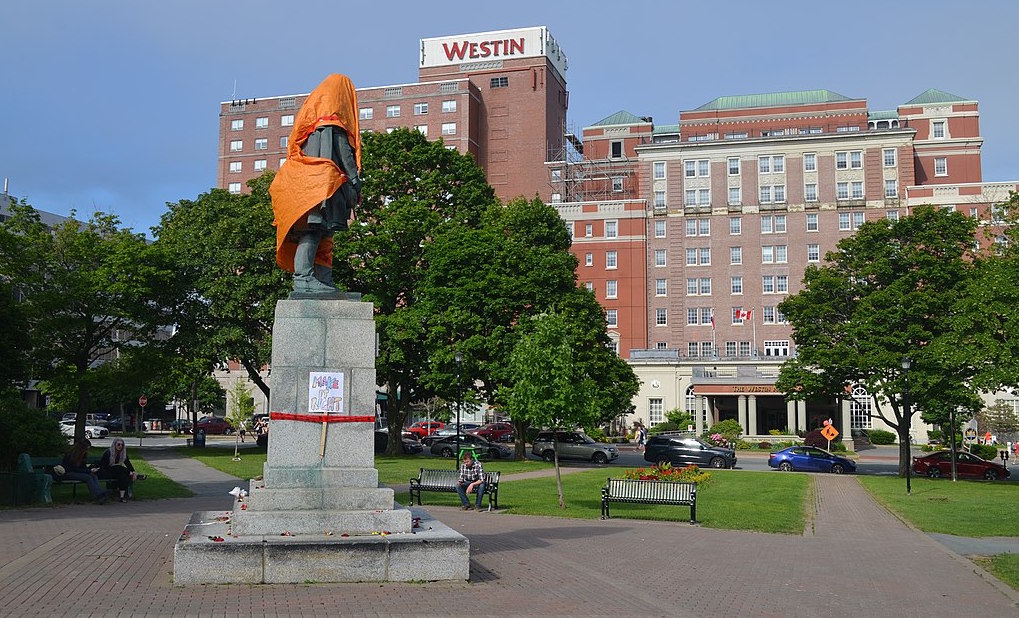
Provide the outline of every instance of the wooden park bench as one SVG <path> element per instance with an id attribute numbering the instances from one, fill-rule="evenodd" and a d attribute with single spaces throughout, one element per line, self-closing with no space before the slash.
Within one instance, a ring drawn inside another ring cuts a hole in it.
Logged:
<path id="1" fill-rule="evenodd" d="M 422 505 L 421 496 L 421 491 L 449 492 L 456 493 L 459 474 L 458 470 L 448 469 L 427 469 L 421 468 L 418 477 L 410 479 L 410 505 L 413 506 L 415 493 L 417 497 L 418 505 Z M 485 493 L 488 497 L 488 510 L 491 511 L 493 507 L 498 508 L 498 487 L 500 471 L 484 472 L 485 478 Z"/>
<path id="2" fill-rule="evenodd" d="M 606 519 L 610 518 L 609 507 L 610 502 L 677 505 L 690 507 L 690 524 L 696 524 L 696 484 L 687 482 L 609 478 L 606 485 L 602 490 L 601 518 Z"/>

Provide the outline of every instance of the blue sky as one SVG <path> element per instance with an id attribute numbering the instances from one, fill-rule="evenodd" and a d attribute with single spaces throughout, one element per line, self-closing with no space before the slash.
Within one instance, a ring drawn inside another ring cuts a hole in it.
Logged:
<path id="1" fill-rule="evenodd" d="M 43 210 L 86 217 L 96 210 L 118 214 L 125 226 L 146 232 L 159 221 L 167 202 L 194 198 L 215 185 L 219 102 L 236 97 L 260 97 L 309 92 L 329 72 L 347 73 L 359 87 L 416 82 L 419 38 L 546 24 L 569 58 L 570 121 L 578 130 L 620 110 L 654 117 L 656 124 L 677 123 L 679 111 L 698 106 L 718 96 L 826 88 L 851 97 L 867 98 L 870 109 L 892 109 L 932 86 L 980 102 L 984 181 L 1019 180 L 1019 126 L 1014 113 L 1019 95 L 1019 72 L 1014 45 L 1019 1 L 945 2 L 939 0 L 827 2 L 641 2 L 567 1 L 449 2 L 295 2 L 188 0 L 166 2 L 57 0 L 38 2 L 12 0 L 0 6 L 4 59 L 0 66 L 0 177 L 9 179 L 9 192 Z"/>

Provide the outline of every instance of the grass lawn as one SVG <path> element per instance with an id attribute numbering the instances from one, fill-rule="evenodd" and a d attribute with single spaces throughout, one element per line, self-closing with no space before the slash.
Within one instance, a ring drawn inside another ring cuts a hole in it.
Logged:
<path id="1" fill-rule="evenodd" d="M 180 447 L 179 453 L 195 458 L 216 469 L 245 480 L 261 475 L 266 458 L 266 449 L 245 449 L 240 451 L 241 462 L 232 461 L 234 448 L 211 448 L 199 449 Z M 454 468 L 453 460 L 426 455 L 406 456 L 390 456 L 376 455 L 375 462 L 381 482 L 398 487 L 409 485 L 409 479 L 418 476 L 420 468 Z M 496 460 L 482 462 L 486 471 L 500 471 L 504 474 L 546 469 L 553 465 L 544 462 L 527 460 L 523 461 Z"/>
<path id="2" fill-rule="evenodd" d="M 974 562 L 1014 589 L 1019 590 L 1019 554 L 998 554 L 1000 555 L 985 557 L 978 557 L 974 558 Z"/>
<path id="3" fill-rule="evenodd" d="M 697 521 L 705 527 L 780 533 L 800 534 L 804 530 L 806 501 L 811 482 L 809 475 L 777 475 L 754 472 L 711 470 L 712 480 L 709 485 L 698 489 Z M 516 514 L 598 519 L 601 513 L 601 490 L 608 476 L 621 477 L 622 468 L 610 470 L 595 470 L 562 475 L 564 499 L 568 508 L 559 510 L 555 476 L 505 482 L 500 482 L 499 507 L 504 512 Z M 625 504 L 613 503 L 610 510 L 613 518 L 685 522 L 689 520 L 689 507 L 676 506 Z M 425 500 L 430 504 L 456 506 L 460 503 L 456 494 L 424 492 Z M 408 499 L 408 492 L 399 492 L 396 498 L 404 504 Z"/>
<path id="4" fill-rule="evenodd" d="M 185 487 L 171 480 L 154 468 L 138 454 L 129 452 L 127 452 L 136 471 L 147 476 L 145 480 L 136 482 L 134 489 L 134 500 L 142 501 L 172 498 L 190 497 L 194 493 Z M 53 484 L 51 492 L 52 497 L 55 504 L 70 504 L 76 502 L 87 502 L 91 500 L 87 487 L 83 484 L 77 485 L 76 498 L 72 499 L 73 485 L 67 484 Z M 88 457 L 98 459 L 106 449 L 92 448 Z M 106 480 L 100 480 L 100 484 L 104 489 Z"/>
<path id="5" fill-rule="evenodd" d="M 1012 512 L 1019 497 L 1019 486 L 1014 483 L 979 481 L 952 481 L 945 479 L 912 478 L 912 495 L 906 496 L 904 479 L 896 477 L 860 476 L 859 481 L 884 506 L 923 531 L 973 537 L 996 536 L 1019 536 L 1019 520 L 1007 515 Z"/>

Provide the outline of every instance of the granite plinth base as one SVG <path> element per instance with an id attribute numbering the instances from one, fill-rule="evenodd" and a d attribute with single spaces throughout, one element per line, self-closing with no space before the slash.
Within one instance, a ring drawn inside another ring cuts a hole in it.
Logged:
<path id="1" fill-rule="evenodd" d="M 355 582 L 469 580 L 469 540 L 419 509 L 409 510 L 398 505 L 394 510 L 406 511 L 407 516 L 421 519 L 410 533 L 362 535 L 314 534 L 288 536 L 252 535 L 234 535 L 232 512 L 199 512 L 194 514 L 175 545 L 174 554 L 174 584 L 180 586 L 207 584 L 241 583 L 254 584 L 262 583 Z"/>

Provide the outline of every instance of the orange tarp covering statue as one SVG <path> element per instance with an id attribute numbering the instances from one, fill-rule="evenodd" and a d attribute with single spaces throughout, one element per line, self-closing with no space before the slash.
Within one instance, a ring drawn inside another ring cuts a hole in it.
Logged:
<path id="1" fill-rule="evenodd" d="M 313 247 L 316 273 L 319 266 L 330 269 L 328 284 L 331 285 L 332 247 L 332 232 L 348 228 L 346 219 L 359 198 L 361 153 L 357 98 L 354 86 L 349 78 L 340 74 L 332 74 L 313 90 L 296 115 L 288 143 L 287 161 L 282 165 L 270 188 L 277 232 L 277 262 L 282 269 L 300 275 L 300 264 L 295 272 L 295 255 L 302 240 L 308 233 L 317 234 L 317 251 Z M 334 195 L 342 204 L 343 221 L 331 221 L 325 212 Z M 331 126 L 343 131 L 334 131 L 341 141 L 332 152 L 327 143 L 332 135 Z M 344 171 L 343 153 L 347 154 L 349 162 L 346 167 L 357 166 L 354 170 Z M 321 152 L 332 153 L 332 157 L 313 156 Z M 316 144 L 316 148 L 306 148 L 310 138 Z M 354 188 L 347 187 L 341 188 L 348 181 Z M 320 140 L 323 146 L 320 150 L 317 145 Z"/>

